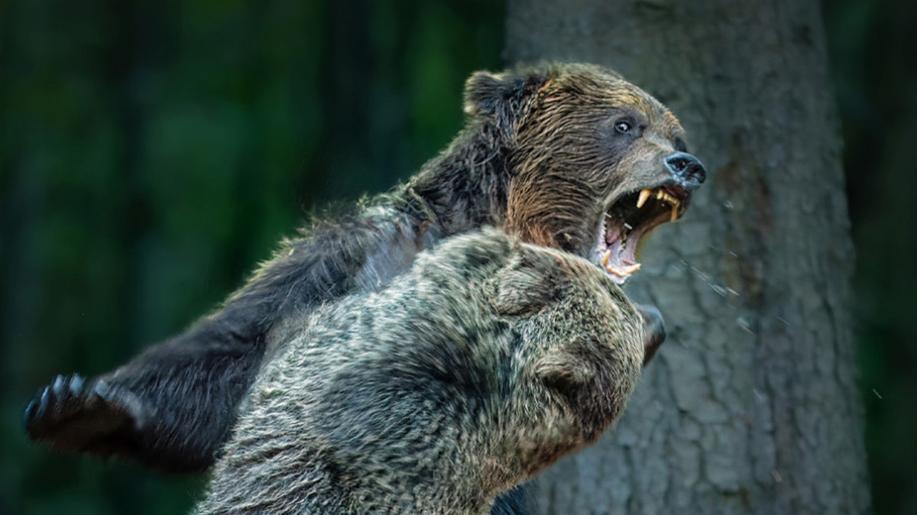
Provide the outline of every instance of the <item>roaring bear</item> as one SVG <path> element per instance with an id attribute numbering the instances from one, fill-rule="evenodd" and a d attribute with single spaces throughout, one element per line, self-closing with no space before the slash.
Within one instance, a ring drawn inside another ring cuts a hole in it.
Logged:
<path id="1" fill-rule="evenodd" d="M 266 354 L 277 352 L 268 335 L 289 317 L 341 297 L 376 290 L 409 269 L 416 255 L 443 239 L 489 225 L 498 227 L 526 242 L 562 250 L 590 260 L 620 284 L 639 269 L 634 253 L 642 237 L 658 225 L 682 216 L 692 191 L 704 181 L 705 171 L 698 159 L 687 152 L 683 130 L 675 116 L 653 97 L 609 70 L 584 64 L 549 64 L 497 73 L 477 72 L 468 79 L 465 91 L 466 126 L 448 147 L 405 183 L 382 195 L 361 202 L 348 214 L 312 221 L 299 237 L 290 239 L 214 312 L 200 319 L 183 333 L 151 347 L 121 367 L 86 380 L 79 376 L 59 376 L 39 391 L 25 409 L 24 422 L 30 437 L 61 449 L 132 458 L 166 471 L 194 471 L 208 468 L 228 436 L 241 401 L 252 384 Z"/>
<path id="2" fill-rule="evenodd" d="M 481 514 L 489 511 L 497 495 L 524 481 L 562 456 L 595 441 L 621 412 L 638 379 L 644 355 L 642 318 L 610 277 L 585 259 L 547 248 L 515 242 L 500 231 L 490 229 L 448 239 L 433 250 L 420 253 L 410 271 L 398 277 L 384 290 L 353 295 L 290 319 L 271 334 L 280 352 L 264 365 L 241 408 L 238 421 L 215 466 L 211 483 L 196 513 L 344 514 L 351 513 Z"/>

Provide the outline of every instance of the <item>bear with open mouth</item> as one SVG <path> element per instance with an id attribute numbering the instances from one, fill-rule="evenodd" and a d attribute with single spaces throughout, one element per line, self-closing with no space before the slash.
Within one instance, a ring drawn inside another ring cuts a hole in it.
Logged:
<path id="1" fill-rule="evenodd" d="M 350 213 L 312 221 L 299 237 L 283 241 L 278 251 L 217 309 L 177 336 L 152 347 L 116 370 L 87 379 L 77 375 L 57 377 L 29 402 L 23 415 L 28 436 L 60 449 L 131 458 L 157 469 L 176 472 L 205 470 L 214 462 L 236 419 L 238 407 L 258 374 L 265 358 L 283 350 L 268 336 L 289 317 L 346 296 L 379 290 L 410 268 L 416 256 L 442 239 L 495 225 L 525 242 L 566 251 L 591 261 L 620 285 L 639 268 L 635 252 L 641 240 L 658 225 L 681 217 L 693 192 L 706 178 L 701 161 L 687 152 L 684 131 L 673 113 L 651 96 L 608 69 L 585 64 L 548 64 L 496 73 L 477 72 L 468 79 L 465 91 L 466 126 L 448 147 L 406 182 L 389 192 L 358 203 Z"/>
<path id="2" fill-rule="evenodd" d="M 556 250 L 517 242 L 499 230 L 488 229 L 452 238 L 418 256 L 411 269 L 381 291 L 352 295 L 287 321 L 271 335 L 283 349 L 264 366 L 241 408 L 237 424 L 214 469 L 207 494 L 197 508 L 197 514 L 248 513 L 413 513 L 434 514 L 487 513 L 497 495 L 528 479 L 559 458 L 595 441 L 621 412 L 638 379 L 644 357 L 642 318 L 613 280 L 587 260 Z"/>

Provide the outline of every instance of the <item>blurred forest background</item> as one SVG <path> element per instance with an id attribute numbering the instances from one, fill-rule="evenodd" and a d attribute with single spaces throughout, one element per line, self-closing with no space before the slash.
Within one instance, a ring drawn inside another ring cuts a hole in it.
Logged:
<path id="1" fill-rule="evenodd" d="M 99 373 L 119 364 L 145 346 L 178 331 L 224 298 L 283 235 L 291 234 L 313 208 L 383 190 L 411 174 L 454 136 L 462 122 L 460 89 L 471 70 L 503 67 L 504 9 L 500 1 L 353 0 L 298 2 L 212 1 L 164 2 L 0 0 L 0 461 L 0 513 L 185 513 L 202 486 L 202 478 L 165 478 L 132 465 L 57 454 L 29 444 L 21 428 L 20 413 L 29 396 L 57 372 Z M 857 255 L 855 312 L 874 506 L 878 514 L 917 514 L 917 373 L 917 330 L 912 322 L 917 254 L 910 195 L 917 190 L 913 142 L 917 140 L 917 46 L 912 43 L 917 11 L 905 1 L 824 0 L 823 6 L 835 90 L 843 124 L 846 174 Z"/>

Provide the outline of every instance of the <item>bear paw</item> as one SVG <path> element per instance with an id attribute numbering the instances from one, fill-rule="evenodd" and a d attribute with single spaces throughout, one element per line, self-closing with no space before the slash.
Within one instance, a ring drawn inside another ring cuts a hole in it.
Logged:
<path id="1" fill-rule="evenodd" d="M 24 409 L 23 420 L 26 431 L 33 440 L 43 441 L 58 449 L 77 451 L 86 451 L 101 455 L 117 454 L 132 447 L 143 424 L 141 401 L 135 395 L 123 388 L 112 385 L 102 379 L 89 382 L 76 374 L 69 376 L 58 375 L 51 383 L 40 390 Z"/>

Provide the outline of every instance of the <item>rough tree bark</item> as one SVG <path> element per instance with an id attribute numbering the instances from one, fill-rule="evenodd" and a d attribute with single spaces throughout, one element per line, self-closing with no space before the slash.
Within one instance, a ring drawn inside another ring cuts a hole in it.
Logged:
<path id="1" fill-rule="evenodd" d="M 855 360 L 848 307 L 853 256 L 844 190 L 836 115 L 829 83 L 819 6 L 816 0 L 572 0 L 509 0 L 506 56 L 516 63 L 551 59 L 588 61 L 611 66 L 667 103 L 680 117 L 689 133 L 690 145 L 713 172 L 683 222 L 659 230 L 645 250 L 643 275 L 629 289 L 634 298 L 656 302 L 667 318 L 670 339 L 646 373 L 620 425 L 595 447 L 556 465 L 536 482 L 535 497 L 540 513 L 714 513 L 797 514 L 862 513 L 869 511 L 861 402 L 855 384 Z"/>

